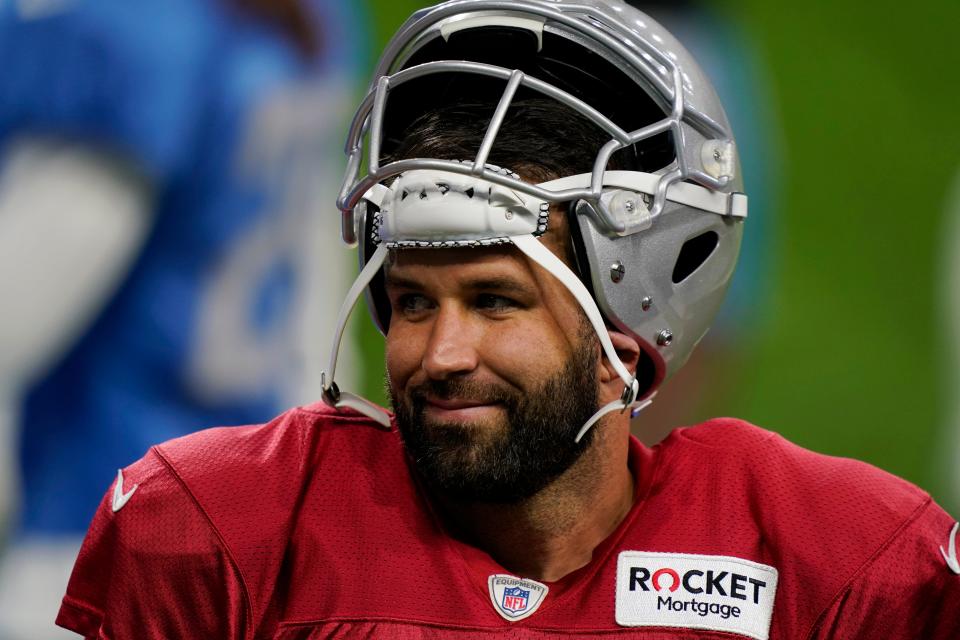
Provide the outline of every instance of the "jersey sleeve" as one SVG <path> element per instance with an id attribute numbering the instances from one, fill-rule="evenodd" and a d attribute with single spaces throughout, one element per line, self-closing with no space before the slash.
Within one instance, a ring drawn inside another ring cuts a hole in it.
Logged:
<path id="1" fill-rule="evenodd" d="M 155 451 L 125 470 L 119 492 L 114 484 L 99 506 L 80 551 L 56 623 L 89 639 L 140 638 L 144 639 L 243 638 L 247 632 L 247 596 L 241 575 L 217 532 L 186 488 Z"/>
<path id="2" fill-rule="evenodd" d="M 952 552 L 950 541 L 956 522 L 931 500 L 926 503 L 853 577 L 821 616 L 816 627 L 809 637 L 818 640 L 835 640 L 845 638 L 883 638 L 887 640 L 903 640 L 919 638 L 926 640 L 953 640 L 960 637 L 960 576 L 951 569 L 947 561 Z"/>

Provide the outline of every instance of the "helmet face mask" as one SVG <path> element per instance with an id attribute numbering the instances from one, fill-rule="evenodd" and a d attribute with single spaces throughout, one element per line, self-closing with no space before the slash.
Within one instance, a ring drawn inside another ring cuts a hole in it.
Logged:
<path id="1" fill-rule="evenodd" d="M 416 13 L 399 29 L 380 61 L 371 90 L 356 114 L 347 140 L 348 167 L 338 204 L 343 214 L 344 241 L 361 243 L 360 256 L 364 271 L 345 303 L 330 365 L 331 385 L 342 326 L 361 289 L 374 279 L 368 295 L 374 319 L 383 331 L 389 318 L 375 282 L 385 248 L 438 247 L 511 242 L 558 277 L 581 302 L 611 360 L 620 364 L 606 334 L 606 323 L 638 339 L 647 358 L 647 375 L 621 374 L 626 386 L 622 406 L 635 406 L 652 396 L 661 382 L 684 363 L 717 312 L 733 272 L 746 212 L 732 132 L 714 91 L 692 58 L 665 30 L 639 11 L 613 0 L 455 0 Z M 540 164 L 556 180 L 523 181 L 524 167 L 507 165 L 499 145 L 501 133 L 509 137 L 512 118 L 525 104 L 548 101 L 596 129 L 596 149 L 571 149 L 589 158 L 577 166 L 550 166 L 566 144 L 550 131 L 540 133 L 556 151 L 537 154 L 536 136 L 530 136 L 533 157 L 518 155 L 525 166 Z M 489 119 L 466 158 L 460 149 L 428 156 L 403 151 L 424 111 L 437 113 L 475 106 Z M 557 202 L 568 208 L 580 277 L 561 264 L 549 267 L 536 239 L 544 212 Z"/>

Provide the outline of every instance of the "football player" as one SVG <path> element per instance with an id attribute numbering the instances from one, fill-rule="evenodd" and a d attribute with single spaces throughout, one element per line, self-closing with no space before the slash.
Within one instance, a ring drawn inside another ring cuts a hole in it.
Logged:
<path id="1" fill-rule="evenodd" d="M 737 419 L 719 419 L 676 431 L 651 449 L 630 436 L 629 418 L 644 408 L 704 335 L 729 283 L 748 211 L 733 134 L 709 81 L 681 45 L 655 21 L 616 0 L 454 0 L 414 14 L 389 44 L 347 136 L 347 175 L 339 199 L 345 241 L 358 244 L 362 269 L 341 310 L 321 403 L 288 412 L 267 425 L 209 430 L 158 446 L 119 475 L 91 524 L 57 622 L 91 638 L 563 637 L 712 638 L 954 638 L 960 632 L 957 524 L 919 488 L 860 462 L 820 456 Z M 392 414 L 337 385 L 335 371 L 340 339 L 352 307 L 363 294 L 385 338 Z"/>

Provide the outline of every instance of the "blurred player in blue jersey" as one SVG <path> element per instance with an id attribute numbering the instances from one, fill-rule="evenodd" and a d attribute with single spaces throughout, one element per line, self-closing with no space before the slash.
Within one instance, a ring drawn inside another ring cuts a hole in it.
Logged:
<path id="1" fill-rule="evenodd" d="M 65 0 L 0 2 L 0 59 L 5 60 L 0 102 L 0 339 L 0 520 L 13 537 L 0 584 L 0 637 L 42 637 L 29 628 L 31 590 L 45 590 L 43 562 L 60 580 L 36 615 L 46 630 L 70 563 L 111 473 L 141 456 L 150 445 L 204 425 L 260 422 L 287 404 L 317 395 L 310 363 L 323 359 L 306 352 L 304 334 L 326 335 L 325 299 L 341 299 L 344 264 L 315 242 L 337 237 L 336 218 L 313 215 L 333 197 L 339 174 L 326 166 L 338 160 L 340 130 L 350 102 L 352 68 L 363 45 L 357 9 L 338 0 Z"/>

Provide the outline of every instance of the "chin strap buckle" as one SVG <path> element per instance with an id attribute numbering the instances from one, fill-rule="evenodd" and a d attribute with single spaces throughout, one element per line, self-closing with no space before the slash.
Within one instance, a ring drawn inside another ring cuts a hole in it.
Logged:
<path id="1" fill-rule="evenodd" d="M 620 399 L 610 402 L 602 407 L 590 417 L 577 434 L 575 441 L 579 443 L 582 438 L 590 429 L 595 424 L 605 415 L 619 409 L 621 414 L 629 408 L 634 408 L 638 410 L 650 404 L 650 399 L 637 404 L 636 399 L 639 394 L 639 383 L 634 377 L 630 384 L 626 385 L 623 393 Z M 632 411 L 631 418 L 635 415 Z"/>
<path id="2" fill-rule="evenodd" d="M 348 391 L 342 392 L 334 381 L 330 381 L 328 386 L 326 382 L 326 372 L 321 372 L 322 400 L 331 407 L 337 409 L 345 408 L 354 410 L 371 419 L 386 429 L 391 429 L 390 417 L 387 412 L 371 402 L 359 396 Z"/>
<path id="3" fill-rule="evenodd" d="M 328 386 L 326 382 L 326 372 L 321 372 L 321 377 L 322 397 L 325 403 L 332 407 L 336 407 L 341 398 L 341 393 L 339 388 L 335 381 L 332 380 Z"/>
<path id="4" fill-rule="evenodd" d="M 635 402 L 637 397 L 639 394 L 639 381 L 634 377 L 629 385 L 625 385 L 620 401 L 622 402 L 623 406 L 621 413 L 631 406 Z"/>

